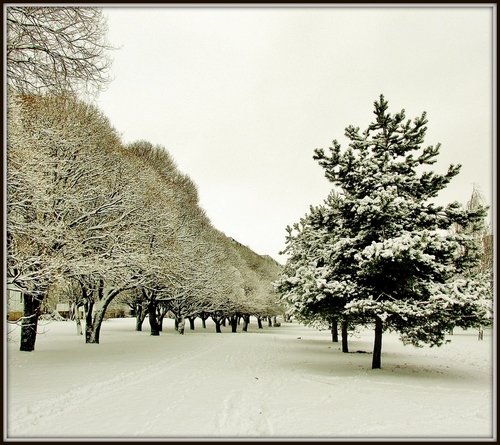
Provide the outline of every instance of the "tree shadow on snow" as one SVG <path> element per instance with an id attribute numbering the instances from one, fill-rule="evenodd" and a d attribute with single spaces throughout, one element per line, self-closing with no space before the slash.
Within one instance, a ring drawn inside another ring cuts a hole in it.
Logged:
<path id="1" fill-rule="evenodd" d="M 422 361 L 420 357 L 409 354 L 382 351 L 382 369 L 371 369 L 372 355 L 372 342 L 360 340 L 351 341 L 349 345 L 350 353 L 341 352 L 341 344 L 322 340 L 294 338 L 296 339 L 280 339 L 280 341 L 296 341 L 296 345 L 291 349 L 287 348 L 287 353 L 283 359 L 282 365 L 288 367 L 298 373 L 312 376 L 333 378 L 366 376 L 371 378 L 396 380 L 403 384 L 405 380 L 419 381 L 424 384 L 430 380 L 439 381 L 443 383 L 460 384 L 477 381 L 476 368 L 454 367 L 448 361 L 440 361 L 439 357 L 428 357 Z"/>

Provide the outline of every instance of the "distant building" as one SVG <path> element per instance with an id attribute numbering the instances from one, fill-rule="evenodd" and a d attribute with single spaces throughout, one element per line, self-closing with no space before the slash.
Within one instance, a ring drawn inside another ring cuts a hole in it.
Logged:
<path id="1" fill-rule="evenodd" d="M 56 306 L 56 310 L 59 315 L 65 318 L 69 318 L 70 314 L 70 307 L 69 303 L 57 303 Z"/>

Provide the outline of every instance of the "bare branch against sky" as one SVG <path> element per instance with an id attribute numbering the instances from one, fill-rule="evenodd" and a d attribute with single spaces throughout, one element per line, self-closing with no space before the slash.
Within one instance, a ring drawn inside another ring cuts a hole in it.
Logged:
<path id="1" fill-rule="evenodd" d="M 442 144 L 440 160 L 434 168 L 443 173 L 450 163 L 462 163 L 462 172 L 438 198 L 442 204 L 456 199 L 465 204 L 476 183 L 489 205 L 493 203 L 493 154 L 494 16 L 493 5 L 478 7 L 427 7 L 421 6 L 409 7 L 236 8 L 107 7 L 109 42 L 120 50 L 114 52 L 113 81 L 99 99 L 99 104 L 126 141 L 142 139 L 165 146 L 185 173 L 198 185 L 201 204 L 216 227 L 262 254 L 268 254 L 277 259 L 284 244 L 285 226 L 298 220 L 312 204 L 319 204 L 328 194 L 330 185 L 312 157 L 314 148 L 329 146 L 335 137 L 343 144 L 344 128 L 350 124 L 364 128 L 372 119 L 372 103 L 383 93 L 394 113 L 405 107 L 407 116 L 413 118 L 427 110 L 429 122 L 426 145 Z"/>

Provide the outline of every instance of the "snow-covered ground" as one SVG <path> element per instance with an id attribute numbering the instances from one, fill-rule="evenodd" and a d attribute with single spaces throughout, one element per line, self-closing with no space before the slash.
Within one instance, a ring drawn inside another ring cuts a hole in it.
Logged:
<path id="1" fill-rule="evenodd" d="M 484 341 L 478 341 L 476 331 L 454 332 L 451 343 L 439 348 L 416 348 L 402 345 L 395 334 L 384 334 L 381 370 L 371 370 L 372 331 L 363 331 L 350 340 L 350 354 L 342 353 L 327 331 L 319 331 L 293 323 L 259 330 L 253 321 L 247 333 L 232 334 L 227 327 L 222 334 L 216 334 L 210 321 L 205 331 L 198 323 L 195 332 L 187 330 L 184 336 L 174 333 L 171 319 L 167 321 L 161 337 L 150 337 L 146 320 L 143 332 L 134 332 L 134 319 L 111 319 L 103 323 L 100 345 L 86 345 L 71 322 L 51 322 L 40 327 L 35 353 L 18 352 L 18 329 L 11 333 L 8 345 L 7 416 L 7 438 L 187 438 L 241 437 L 278 438 L 398 438 L 490 438 L 494 436 L 493 407 L 493 343 L 491 331 L 486 331 Z"/>

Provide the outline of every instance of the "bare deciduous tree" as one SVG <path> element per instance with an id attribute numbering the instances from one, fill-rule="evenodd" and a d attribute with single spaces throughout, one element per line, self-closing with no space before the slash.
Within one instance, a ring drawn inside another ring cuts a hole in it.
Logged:
<path id="1" fill-rule="evenodd" d="M 110 48 L 105 39 L 107 28 L 101 9 L 84 7 L 52 7 L 8 6 L 7 11 L 7 72 L 8 84 L 15 92 L 35 94 L 50 92 L 54 93 L 83 91 L 90 92 L 98 91 L 107 83 L 110 64 L 108 53 Z"/>

